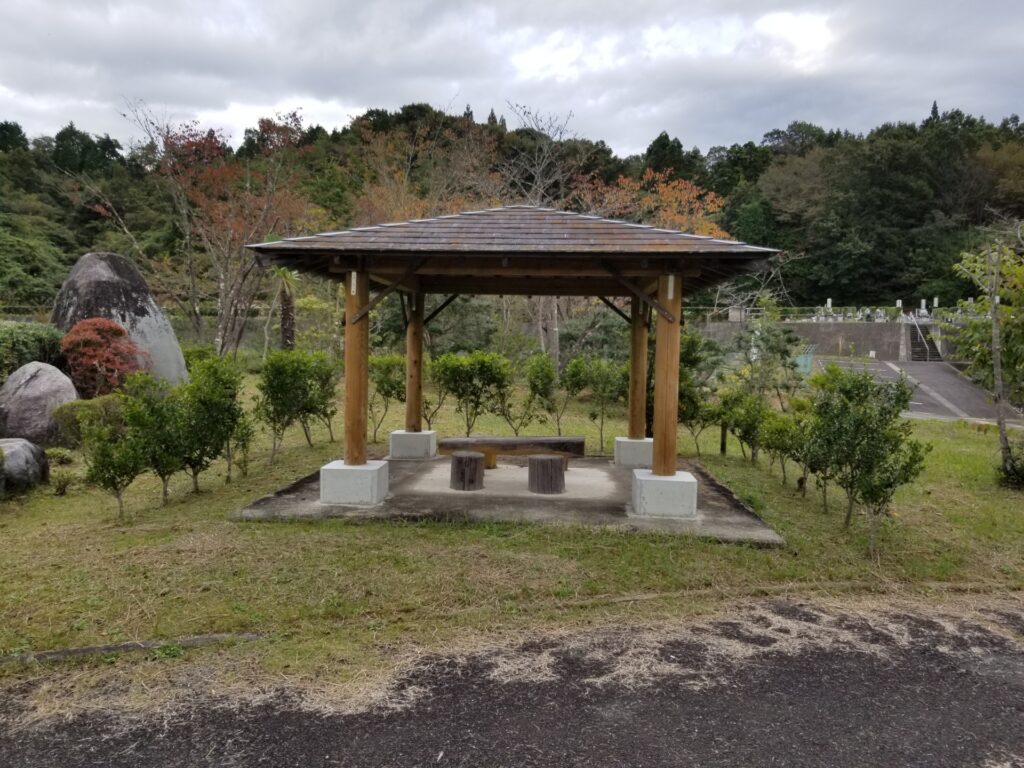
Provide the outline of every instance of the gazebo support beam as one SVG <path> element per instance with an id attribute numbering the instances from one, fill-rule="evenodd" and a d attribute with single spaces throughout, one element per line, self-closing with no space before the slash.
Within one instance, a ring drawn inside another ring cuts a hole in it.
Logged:
<path id="1" fill-rule="evenodd" d="M 406 334 L 406 374 L 405 429 L 393 431 L 390 436 L 389 458 L 393 460 L 407 459 L 420 460 L 431 458 L 437 455 L 436 431 L 422 429 L 423 348 L 425 295 L 419 291 L 408 295 Z"/>
<path id="2" fill-rule="evenodd" d="M 658 283 L 658 299 L 673 317 L 671 321 L 664 316 L 658 316 L 656 327 L 653 431 L 654 435 L 653 474 L 660 476 L 674 475 L 677 467 L 678 406 L 679 386 L 680 323 L 673 318 L 680 317 L 682 285 L 680 275 L 671 274 L 660 277 Z"/>
<path id="3" fill-rule="evenodd" d="M 348 287 L 345 306 L 345 451 L 344 460 L 346 465 L 361 465 L 366 463 L 367 457 L 368 358 L 369 348 L 369 321 L 365 311 L 369 296 L 369 281 L 367 273 L 354 271 L 347 276 Z"/>
<path id="4" fill-rule="evenodd" d="M 647 355 L 648 340 L 647 307 L 634 298 L 631 302 L 630 311 L 631 340 L 629 366 L 628 415 L 628 437 L 635 440 L 645 438 L 647 390 L 646 384 L 647 370 Z"/>
<path id="5" fill-rule="evenodd" d="M 621 466 L 650 468 L 652 463 L 653 440 L 645 436 L 647 398 L 648 322 L 649 311 L 647 305 L 633 297 L 630 306 L 630 314 L 628 318 L 631 327 L 628 390 L 628 431 L 626 437 L 616 437 L 614 447 L 614 463 Z"/>
<path id="6" fill-rule="evenodd" d="M 691 473 L 677 470 L 677 457 L 680 321 L 671 322 L 661 315 L 657 319 L 655 356 L 653 461 L 651 469 L 633 469 L 632 513 L 643 516 L 685 518 L 694 519 L 697 515 L 697 480 Z M 664 275 L 658 279 L 658 300 L 676 317 L 681 317 L 682 276 L 677 273 Z"/>
<path id="7" fill-rule="evenodd" d="M 345 401 L 344 405 L 345 437 L 344 459 L 330 462 L 320 469 L 320 502 L 329 505 L 375 505 L 383 502 L 387 495 L 389 484 L 387 461 L 367 459 L 368 356 L 369 350 L 369 320 L 365 311 L 369 297 L 369 275 L 364 271 L 352 271 L 346 276 L 345 329 Z"/>
<path id="8" fill-rule="evenodd" d="M 420 432 L 422 427 L 422 359 L 424 321 L 424 294 L 415 292 L 409 296 L 408 322 L 406 329 L 406 383 L 405 428 L 406 432 Z"/>

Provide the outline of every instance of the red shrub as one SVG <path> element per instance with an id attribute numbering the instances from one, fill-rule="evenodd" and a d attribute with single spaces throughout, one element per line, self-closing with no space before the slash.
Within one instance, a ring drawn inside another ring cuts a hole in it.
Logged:
<path id="1" fill-rule="evenodd" d="M 129 374 L 144 369 L 145 355 L 130 338 L 126 330 L 116 322 L 102 318 L 89 318 L 79 322 L 68 331 L 61 341 L 61 350 L 67 361 L 70 376 L 82 398 L 90 398 L 109 393 L 118 388 Z"/>

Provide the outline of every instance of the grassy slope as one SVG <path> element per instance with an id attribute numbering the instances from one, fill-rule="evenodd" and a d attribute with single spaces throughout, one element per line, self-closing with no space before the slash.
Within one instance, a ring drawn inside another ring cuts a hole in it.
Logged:
<path id="1" fill-rule="evenodd" d="M 706 542 L 684 536 L 646 535 L 577 528 L 500 524 L 306 522 L 237 524 L 225 521 L 227 513 L 313 470 L 340 450 L 322 435 L 311 450 L 294 429 L 276 464 L 268 468 L 262 441 L 249 477 L 224 486 L 222 465 L 203 476 L 201 495 L 189 495 L 186 477 L 175 478 L 172 504 L 159 507 L 159 482 L 143 477 L 128 491 L 128 506 L 139 515 L 133 524 L 116 526 L 113 498 L 78 484 L 62 499 L 46 489 L 0 504 L 0 653 L 220 632 L 257 631 L 269 638 L 240 650 L 265 671 L 357 670 L 385 649 L 411 643 L 437 647 L 464 633 L 552 626 L 606 618 L 637 620 L 704 610 L 722 598 L 750 594 L 935 588 L 935 582 L 987 589 L 1020 589 L 1024 582 L 1024 503 L 1019 495 L 994 487 L 995 436 L 958 423 L 915 422 L 916 435 L 934 444 L 923 478 L 897 496 L 896 519 L 885 528 L 880 562 L 868 560 L 862 520 L 848 533 L 840 530 L 841 493 L 834 493 L 837 510 L 826 516 L 812 492 L 806 500 L 765 466 L 753 467 L 738 456 L 706 456 L 704 464 L 748 501 L 788 539 L 787 549 L 766 549 Z M 596 445 L 596 431 L 582 407 L 571 415 L 566 434 L 588 434 L 588 444 Z M 458 415 L 445 412 L 439 430 L 458 435 Z M 490 416 L 477 425 L 479 434 L 505 430 Z M 621 413 L 606 428 L 606 441 L 622 429 Z M 716 450 L 717 436 L 708 432 L 704 453 Z M 681 432 L 681 451 L 692 454 L 692 440 Z M 395 408 L 385 428 L 397 426 L 401 414 Z"/>

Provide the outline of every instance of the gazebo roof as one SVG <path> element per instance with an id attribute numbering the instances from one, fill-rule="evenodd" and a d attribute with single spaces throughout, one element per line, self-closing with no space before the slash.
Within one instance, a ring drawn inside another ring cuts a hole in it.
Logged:
<path id="1" fill-rule="evenodd" d="M 535 206 L 518 205 L 395 223 L 370 226 L 251 245 L 263 265 L 276 264 L 341 280 L 351 270 L 367 271 L 375 286 L 430 293 L 442 293 L 615 296 L 635 293 L 630 281 L 670 273 L 682 273 L 687 293 L 762 267 L 775 250 L 732 241 Z"/>

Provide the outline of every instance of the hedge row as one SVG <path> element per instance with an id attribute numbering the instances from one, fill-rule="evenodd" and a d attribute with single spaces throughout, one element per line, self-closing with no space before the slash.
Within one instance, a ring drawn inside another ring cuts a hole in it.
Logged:
<path id="1" fill-rule="evenodd" d="M 62 334 L 60 330 L 49 324 L 30 322 L 6 321 L 0 320 L 0 382 L 6 379 L 13 371 L 30 362 L 35 361 L 59 365 L 62 359 L 60 348 Z"/>

